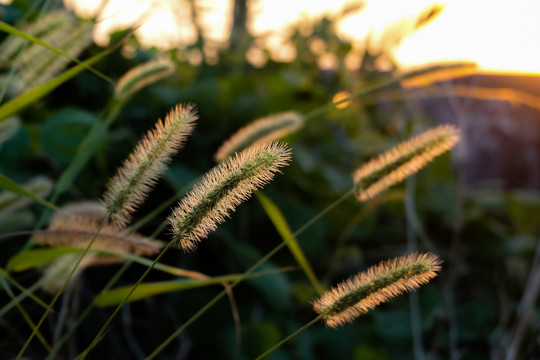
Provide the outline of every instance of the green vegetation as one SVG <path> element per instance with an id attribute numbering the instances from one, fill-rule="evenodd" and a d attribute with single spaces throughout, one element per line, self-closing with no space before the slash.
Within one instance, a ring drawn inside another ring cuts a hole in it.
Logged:
<path id="1" fill-rule="evenodd" d="M 88 36 L 93 24 L 55 10 L 47 13 L 20 0 L 1 8 L 0 37 L 0 242 L 0 358 L 79 358 L 253 359 L 271 349 L 267 359 L 474 359 L 527 357 L 539 349 L 527 320 L 533 316 L 540 280 L 527 274 L 539 264 L 533 261 L 539 228 L 540 195 L 533 193 L 477 191 L 459 185 L 449 150 L 459 141 L 459 130 L 453 126 L 439 126 L 408 103 L 400 81 L 471 66 L 467 64 L 445 64 L 406 73 L 397 71 L 387 51 L 362 53 L 358 71 L 347 70 L 344 58 L 353 48 L 334 33 L 333 19 L 324 18 L 290 28 L 289 40 L 298 55 L 290 64 L 269 60 L 259 68 L 248 63 L 245 54 L 258 40 L 244 34 L 232 33 L 230 48 L 220 50 L 216 58 L 189 63 L 190 54 L 204 54 L 204 37 L 192 46 L 165 51 L 139 48 L 131 28 L 115 34 L 106 50 L 90 43 Z M 317 62 L 324 53 L 338 58 L 336 70 L 321 70 Z M 417 28 L 443 9 L 435 7 L 418 16 Z M 389 32 L 384 45 L 392 46 L 403 37 Z M 216 158 L 216 151 L 231 138 L 235 140 Z M 123 57 L 121 49 L 135 48 L 134 57 Z M 313 40 L 325 45 L 322 53 L 311 48 Z M 332 103 L 337 92 L 351 94 Z M 390 65 L 386 71 L 377 70 L 382 61 Z M 396 296 L 419 287 L 418 292 Z"/>

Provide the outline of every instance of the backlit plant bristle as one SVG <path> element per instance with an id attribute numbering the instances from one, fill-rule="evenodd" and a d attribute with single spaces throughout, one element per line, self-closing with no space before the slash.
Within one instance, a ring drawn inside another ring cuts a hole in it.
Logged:
<path id="1" fill-rule="evenodd" d="M 32 201 L 29 197 L 5 190 L 0 192 L 0 217 L 2 217 L 9 213 L 13 212 L 31 203 Z M 52 180 L 44 176 L 37 176 L 22 185 L 24 189 L 39 196 L 44 197 L 49 195 L 55 185 Z"/>
<path id="2" fill-rule="evenodd" d="M 57 54 L 46 48 L 40 46 L 36 55 L 31 56 L 27 62 L 21 60 L 20 73 L 20 86 L 27 89 L 34 87 L 43 83 L 50 79 L 65 67 L 71 60 L 68 58 Z M 93 25 L 91 22 L 81 22 L 76 26 L 63 30 L 59 29 L 55 40 L 50 42 L 55 45 L 60 49 L 73 58 L 75 58 L 86 48 L 91 44 Z"/>
<path id="3" fill-rule="evenodd" d="M 304 123 L 304 118 L 299 113 L 292 111 L 281 113 L 272 115 L 256 120 L 238 131 L 218 149 L 215 155 L 216 162 L 221 161 L 230 156 L 254 144 L 259 143 L 276 141 L 293 132 L 300 128 Z"/>
<path id="4" fill-rule="evenodd" d="M 436 157 L 452 148 L 460 140 L 460 134 L 459 129 L 452 125 L 441 125 L 441 126 L 431 129 L 400 144 L 366 163 L 356 170 L 353 174 L 353 178 L 357 198 L 361 201 L 366 201 L 373 198 L 387 189 L 391 186 L 403 181 L 405 178 L 418 171 Z"/>
<path id="5" fill-rule="evenodd" d="M 117 226 L 125 227 L 131 218 L 131 214 L 144 200 L 147 194 L 154 185 L 159 177 L 164 171 L 173 154 L 177 152 L 184 143 L 187 136 L 192 132 L 197 115 L 192 105 L 177 105 L 166 117 L 164 121 L 158 120 L 155 129 L 150 131 L 141 139 L 136 147 L 118 170 L 115 176 L 108 182 L 106 191 L 103 197 L 111 222 Z"/>
<path id="6" fill-rule="evenodd" d="M 226 159 L 207 173 L 181 201 L 168 219 L 173 229 L 174 239 L 179 246 L 186 251 L 195 249 L 197 243 L 204 239 L 208 234 L 216 229 L 218 224 L 224 222 L 229 213 L 238 205 L 249 198 L 252 193 L 272 180 L 274 173 L 279 171 L 280 167 L 287 165 L 291 158 L 291 151 L 285 144 L 275 142 L 254 145 L 235 155 Z"/>
<path id="7" fill-rule="evenodd" d="M 157 59 L 135 67 L 122 76 L 118 81 L 114 95 L 118 99 L 125 99 L 132 95 L 144 87 L 160 80 L 168 76 L 174 71 L 175 67 L 173 63 L 165 59 Z"/>
<path id="8" fill-rule="evenodd" d="M 98 230 L 100 223 L 91 213 L 89 216 L 79 215 L 61 215 L 55 216 L 47 230 L 35 232 L 33 239 L 35 243 L 40 245 L 59 246 L 67 246 L 81 248 L 85 248 Z M 125 229 L 121 230 L 111 225 L 104 225 L 92 245 L 92 249 L 107 250 L 115 252 L 132 253 L 136 253 L 143 256 L 150 256 L 158 253 L 164 245 L 159 241 L 151 240 L 139 234 L 129 231 Z"/>
<path id="9" fill-rule="evenodd" d="M 381 303 L 393 298 L 402 293 L 416 289 L 436 277 L 442 262 L 438 256 L 430 253 L 424 254 L 412 254 L 384 261 L 355 276 L 339 284 L 324 294 L 312 304 L 316 313 L 322 314 L 327 326 L 335 328 L 346 323 L 350 323 L 356 318 L 366 313 Z"/>
<path id="10" fill-rule="evenodd" d="M 50 38 L 51 34 L 57 34 L 64 31 L 72 25 L 75 19 L 70 13 L 64 10 L 57 10 L 47 13 L 35 22 L 27 24 L 21 28 L 21 31 L 38 38 L 46 43 L 50 43 Z M 25 44 L 26 40 L 17 36 L 11 36 L 4 41 L 0 47 L 0 66 L 6 66 L 12 62 L 12 61 Z M 37 49 L 43 47 L 37 44 L 28 44 L 28 49 L 33 48 Z"/>

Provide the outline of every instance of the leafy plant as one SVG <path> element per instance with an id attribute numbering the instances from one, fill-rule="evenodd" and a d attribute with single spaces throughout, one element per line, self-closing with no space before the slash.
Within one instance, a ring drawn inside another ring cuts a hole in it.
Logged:
<path id="1" fill-rule="evenodd" d="M 510 246 L 505 237 L 518 238 L 514 230 L 535 232 L 534 222 L 516 199 L 485 199 L 473 194 L 460 194 L 447 153 L 460 141 L 460 129 L 423 120 L 404 102 L 408 93 L 399 86 L 404 81 L 423 87 L 438 75 L 470 68 L 468 63 L 442 64 L 410 72 L 376 71 L 377 60 L 388 56 L 387 52 L 373 53 L 366 47 L 358 72 L 352 73 L 342 64 L 353 48 L 334 33 L 331 19 L 324 18 L 302 29 L 294 26 L 288 39 L 299 55 L 291 64 L 270 60 L 262 67 L 250 66 L 243 53 L 263 40 L 246 38 L 246 44 L 218 52 L 216 63 L 188 61 L 205 47 L 203 35 L 193 47 L 163 51 L 137 49 L 132 60 L 115 53 L 116 48 L 138 46 L 129 29 L 105 50 L 88 43 L 92 22 L 82 22 L 63 11 L 53 11 L 42 16 L 29 9 L 27 24 L 15 27 L 2 22 L 0 28 L 9 35 L 0 46 L 0 59 L 7 73 L 2 88 L 13 98 L 0 104 L 0 207 L 3 251 L 0 278 L 3 288 L 0 316 L 11 327 L 0 344 L 0 352 L 10 357 L 76 358 L 116 356 L 142 358 L 165 357 L 171 343 L 179 341 L 181 351 L 195 358 L 281 358 L 411 358 L 425 355 L 424 341 L 429 339 L 433 358 L 447 351 L 455 354 L 460 343 L 481 354 L 494 317 L 495 305 L 468 298 L 467 306 L 454 307 L 455 272 L 463 263 L 455 247 L 447 246 L 450 232 L 459 227 L 479 243 L 458 251 L 479 255 L 486 275 L 491 259 L 510 250 L 517 260 L 530 255 L 535 243 L 524 234 Z M 340 59 L 336 72 L 321 72 L 317 65 L 321 54 L 312 51 L 317 41 Z M 407 301 L 402 295 L 377 312 L 371 309 L 432 280 L 437 274 L 441 276 Z M 438 6 L 421 14 L 413 27 L 419 27 L 442 10 Z M 486 287 L 477 286 L 478 297 L 490 299 Z M 510 342 L 519 344 L 523 337 L 516 328 Z M 503 220 L 508 203 L 513 223 Z M 344 277 L 349 279 L 330 289 L 328 285 Z M 518 279 L 525 271 L 512 262 Z M 461 199 L 461 215 L 454 208 L 457 197 Z M 402 37 L 386 39 L 393 47 Z M 218 301 L 227 295 L 229 309 Z M 309 321 L 311 306 L 319 315 Z M 77 63 L 58 75 L 73 59 Z M 295 344 L 288 341 L 301 333 Z M 254 192 L 258 201 L 248 201 Z"/>

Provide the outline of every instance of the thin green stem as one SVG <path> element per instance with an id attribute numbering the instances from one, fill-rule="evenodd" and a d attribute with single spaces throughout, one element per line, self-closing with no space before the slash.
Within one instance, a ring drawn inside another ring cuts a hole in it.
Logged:
<path id="1" fill-rule="evenodd" d="M 49 201 L 54 204 L 58 199 L 72 184 L 76 177 L 85 166 L 94 152 L 100 140 L 117 117 L 124 103 L 116 100 L 112 100 L 107 104 L 99 118 L 104 117 L 103 121 L 97 122 L 83 140 L 78 148 L 73 160 L 67 168 L 62 173 L 56 183 L 54 191 Z M 43 213 L 34 229 L 39 229 L 50 215 L 51 211 L 47 209 Z M 32 246 L 32 243 L 28 243 L 22 250 L 23 251 Z"/>
<path id="2" fill-rule="evenodd" d="M 29 328 L 35 329 L 35 325 L 31 318 L 25 310 L 16 299 L 14 294 L 4 278 L 0 278 L 0 282 L 8 295 L 12 300 L 22 316 L 27 323 L 31 327 Z M 36 334 L 39 340 L 47 350 L 50 350 L 50 346 L 38 330 Z"/>
<path id="3" fill-rule="evenodd" d="M 375 82 L 374 84 L 366 88 L 363 88 L 338 101 L 329 103 L 311 111 L 305 114 L 304 117 L 307 120 L 318 116 L 336 107 L 336 106 L 349 101 L 358 97 L 367 95 L 386 87 L 398 83 L 402 80 L 414 78 L 423 75 L 440 70 L 437 66 L 426 70 L 410 71 L 399 74 L 389 79 Z M 450 68 L 457 68 L 465 66 L 470 66 L 470 64 L 457 64 L 447 67 Z"/>
<path id="4" fill-rule="evenodd" d="M 56 354 L 65 343 L 71 336 L 81 323 L 87 318 L 90 313 L 95 307 L 94 303 L 91 303 L 76 320 L 74 324 L 70 326 L 69 330 L 66 333 L 54 347 L 47 357 L 46 360 L 54 359 Z M 102 293 L 111 289 L 117 282 L 120 278 L 127 270 L 132 263 L 131 259 L 121 267 L 106 285 L 101 292 Z"/>
<path id="5" fill-rule="evenodd" d="M 41 287 L 43 282 L 44 282 L 44 278 L 35 283 L 24 292 L 20 294 L 16 297 L 9 303 L 4 306 L 0 309 L 0 318 L 1 318 L 10 310 L 14 307 L 16 303 L 21 302 L 21 301 Z M 45 309 L 47 307 L 46 303 L 45 305 Z"/>
<path id="6" fill-rule="evenodd" d="M 135 284 L 130 291 L 123 300 L 117 307 L 113 313 L 109 317 L 98 333 L 94 338 L 90 345 L 89 345 L 79 359 L 83 360 L 87 357 L 89 353 L 97 343 L 101 336 L 123 306 L 128 300 L 135 290 L 142 282 L 167 251 L 172 245 L 174 241 L 170 241 L 167 245 L 157 257 L 154 261 L 147 269 Z"/>
<path id="7" fill-rule="evenodd" d="M 391 79 L 378 82 L 371 86 L 370 87 L 361 89 L 338 101 L 334 102 L 330 102 L 324 105 L 305 114 L 304 117 L 307 120 L 314 118 L 332 109 L 341 104 L 349 101 L 358 97 L 367 95 L 383 88 L 397 83 L 408 76 L 408 73 L 392 78 Z"/>
<path id="8" fill-rule="evenodd" d="M 255 360 L 259 360 L 272 353 L 273 352 L 282 345 L 296 336 L 320 320 L 321 320 L 324 315 L 325 314 L 321 314 L 315 318 L 308 323 L 303 326 L 270 348 L 256 358 Z"/>
<path id="9" fill-rule="evenodd" d="M 28 296 L 29 297 L 35 302 L 39 305 L 46 309 L 47 308 L 47 304 L 42 300 L 31 292 L 34 292 L 27 289 L 23 286 L 19 284 L 16 280 L 11 277 L 8 272 L 1 268 L 0 269 L 0 277 L 4 278 L 15 287 L 21 291 L 24 295 L 24 297 L 23 298 Z"/>
<path id="10" fill-rule="evenodd" d="M 10 72 L 9 72 L 6 80 L 2 83 L 2 87 L 0 91 L 0 104 L 4 97 L 8 87 L 11 82 L 15 76 L 16 70 L 16 66 L 11 66 Z M 52 0 L 47 0 L 43 5 L 37 18 L 36 17 L 36 22 L 43 14 L 47 12 Z M 29 44 L 28 40 L 26 40 L 23 45 L 20 49 L 14 62 L 16 64 L 19 60 L 23 52 L 25 51 Z M 34 8 L 38 6 L 35 2 L 23 18 L 23 20 L 27 19 L 30 15 Z"/>
<path id="11" fill-rule="evenodd" d="M 148 214 L 141 219 L 137 221 L 134 225 L 129 228 L 135 231 L 158 215 L 161 212 L 166 209 L 176 201 L 190 189 L 197 180 L 193 180 L 190 184 L 185 186 L 179 191 L 177 193 L 170 197 L 153 210 Z M 161 227 L 160 231 L 155 231 L 153 235 L 151 235 L 152 238 L 160 232 L 164 227 Z M 168 222 L 162 222 L 161 226 L 166 226 Z"/>
<path id="12" fill-rule="evenodd" d="M 67 286 L 73 275 L 84 257 L 88 252 L 103 227 L 109 219 L 108 215 L 101 223 L 98 228 L 88 245 L 82 253 L 66 279 L 60 290 L 56 294 L 38 323 L 27 340 L 18 354 L 16 360 L 20 359 L 28 347 L 31 341 L 36 334 L 39 328 L 43 323 L 57 301 Z"/>
<path id="13" fill-rule="evenodd" d="M 168 345 L 172 341 L 190 325 L 222 298 L 231 289 L 247 278 L 253 272 L 267 261 L 280 250 L 292 239 L 296 237 L 340 204 L 354 192 L 354 187 L 312 218 L 302 226 L 291 236 L 282 242 L 264 256 L 245 272 L 242 275 L 242 276 L 233 282 L 224 290 L 217 295 L 189 319 L 150 354 L 147 359 L 152 359 Z"/>

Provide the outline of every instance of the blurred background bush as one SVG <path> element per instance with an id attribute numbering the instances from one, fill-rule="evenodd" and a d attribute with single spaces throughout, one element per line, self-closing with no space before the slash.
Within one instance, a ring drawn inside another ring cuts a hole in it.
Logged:
<path id="1" fill-rule="evenodd" d="M 298 237 L 299 241 L 319 280 L 329 286 L 382 260 L 412 251 L 433 251 L 445 259 L 441 275 L 413 296 L 402 296 L 359 319 L 354 324 L 335 330 L 316 325 L 273 354 L 275 359 L 437 359 L 538 358 L 540 353 L 537 299 L 540 286 L 539 215 L 540 207 L 538 79 L 535 75 L 460 73 L 421 83 L 403 82 L 312 116 L 302 130 L 283 139 L 293 146 L 294 161 L 264 192 L 279 206 L 294 231 L 352 187 L 351 172 L 366 160 L 418 132 L 441 123 L 455 123 L 463 130 L 463 140 L 452 153 L 442 156 L 417 175 L 367 204 L 360 204 L 352 197 Z M 195 103 L 200 117 L 195 131 L 145 205 L 135 215 L 139 219 L 212 167 L 215 150 L 236 130 L 259 117 L 290 110 L 310 114 L 333 100 L 400 74 L 391 50 L 407 36 L 436 17 L 443 7 L 428 6 L 408 21 L 389 26 L 380 36 L 367 37 L 361 47 L 336 33 L 336 22 L 364 8 L 364 3 L 351 3 L 326 15 L 306 17 L 275 32 L 253 33 L 250 21 L 260 2 L 236 0 L 227 5 L 230 16 L 223 40 L 214 40 L 207 19 L 216 10 L 203 2 L 148 2 L 156 11 L 164 7 L 190 24 L 187 38 L 195 41 L 178 40 L 161 49 L 141 37 L 129 36 L 120 48 L 93 66 L 114 81 L 138 64 L 157 57 L 171 59 L 177 67 L 173 75 L 138 92 L 124 107 L 93 155 L 67 192 L 58 197 L 57 204 L 100 198 L 107 181 L 143 133 L 177 103 Z M 241 321 L 238 339 L 229 303 L 221 301 L 169 346 L 161 356 L 168 359 L 252 358 L 314 317 L 310 302 L 317 293 L 300 269 L 247 281 L 233 290 Z M 12 130 L 0 146 L 0 172 L 22 185 L 44 176 L 54 183 L 73 159 L 79 145 L 94 123 L 101 120 L 115 87 L 87 70 L 16 114 Z M 96 358 L 143 358 L 221 289 L 211 287 L 156 296 L 127 305 L 92 355 Z M 169 252 L 163 262 L 213 276 L 242 272 L 282 240 L 255 199 L 244 204 L 194 253 Z M 87 268 L 70 293 L 69 320 L 88 304 L 120 266 Z M 37 2 L 17 0 L 0 8 L 2 21 L 20 27 L 39 18 L 41 8 L 50 11 L 64 6 L 58 1 Z M 19 313 L 13 310 L 0 319 L 0 353 L 9 356 L 18 350 L 30 332 Z M 33 229 L 45 208 L 29 202 L 16 209 L 7 209 L 0 218 L 1 234 Z M 60 358 L 71 358 L 85 347 L 109 315 L 108 308 L 95 312 L 61 352 Z M 1 265 L 23 247 L 26 236 L 2 237 Z M 3 67 L 3 103 L 29 89 L 9 90 L 11 65 Z M 289 251 L 282 251 L 265 266 L 269 269 L 297 264 Z M 102 51 L 106 44 L 97 40 L 75 56 L 84 60 Z M 17 274 L 17 279 L 27 288 L 40 277 L 39 270 Z M 168 208 L 140 230 L 149 236 L 169 213 Z M 135 264 L 118 285 L 136 282 L 144 267 Z M 41 309 L 28 299 L 23 304 L 32 317 L 40 318 Z M 44 351 L 36 341 L 27 356 L 42 359 Z M 121 26 L 112 35 L 111 44 L 120 40 L 129 31 Z M 267 45 L 274 40 L 285 55 L 272 55 Z M 154 271 L 146 281 L 168 280 L 172 277 Z M 43 328 L 45 335 L 54 332 L 55 316 Z M 164 230 L 157 238 L 168 240 L 169 232 Z M 11 301 L 6 293 L 1 293 L 2 304 Z M 89 18 L 97 14 L 79 12 Z"/>

